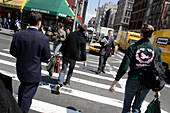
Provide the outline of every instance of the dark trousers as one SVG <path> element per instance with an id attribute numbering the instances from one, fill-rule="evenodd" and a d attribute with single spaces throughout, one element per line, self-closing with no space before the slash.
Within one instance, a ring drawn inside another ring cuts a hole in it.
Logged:
<path id="1" fill-rule="evenodd" d="M 39 83 L 40 82 L 32 83 L 21 82 L 19 87 L 18 96 L 18 104 L 20 107 L 23 113 L 28 113 L 30 107 L 32 102 L 32 100 L 37 90 Z"/>
<path id="2" fill-rule="evenodd" d="M 109 55 L 110 54 L 106 54 L 104 55 L 100 55 L 99 62 L 98 71 L 103 71 L 105 67 L 107 59 L 108 59 Z"/>

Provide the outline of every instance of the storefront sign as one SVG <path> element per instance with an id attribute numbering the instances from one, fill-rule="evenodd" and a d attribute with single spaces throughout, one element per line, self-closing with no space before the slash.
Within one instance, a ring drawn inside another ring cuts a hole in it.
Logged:
<path id="1" fill-rule="evenodd" d="M 0 6 L 9 7 L 14 8 L 21 9 L 24 7 L 22 6 L 26 4 L 25 3 L 29 0 L 9 0 L 11 1 L 5 0 L 0 0 Z"/>
<path id="2" fill-rule="evenodd" d="M 68 16 L 67 15 L 59 13 L 58 16 L 64 17 Z"/>
<path id="3" fill-rule="evenodd" d="M 20 6 L 11 4 L 1 3 L 0 2 L 0 6 L 8 7 L 20 9 L 22 7 Z"/>
<path id="4" fill-rule="evenodd" d="M 49 14 L 51 12 L 49 11 L 39 9 L 31 8 L 31 12 L 32 11 L 43 13 Z"/>

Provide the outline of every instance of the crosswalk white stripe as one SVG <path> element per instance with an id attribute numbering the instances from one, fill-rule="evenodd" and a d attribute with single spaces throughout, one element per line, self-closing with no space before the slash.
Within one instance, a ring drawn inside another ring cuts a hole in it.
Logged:
<path id="1" fill-rule="evenodd" d="M 124 56 L 124 53 L 123 53 L 119 51 L 117 51 L 117 54 L 119 54 L 123 56 Z"/>
<path id="2" fill-rule="evenodd" d="M 0 39 L 2 39 L 10 41 L 12 40 L 12 38 L 10 39 L 2 37 L 0 37 Z"/>
<path id="3" fill-rule="evenodd" d="M 103 84 L 90 81 L 78 78 L 77 78 L 73 76 L 72 75 L 71 81 L 72 81 L 83 84 L 95 87 L 108 90 L 110 87 L 110 85 L 107 85 Z M 116 87 L 115 86 L 115 91 L 120 93 L 124 93 L 124 89 Z M 58 77 L 60 75 L 58 73 L 54 73 L 53 75 L 54 77 Z M 47 72 L 43 72 L 44 74 Z"/>
<path id="4" fill-rule="evenodd" d="M 118 54 L 115 54 L 122 59 L 123 59 L 123 56 L 122 56 Z"/>
<path id="5" fill-rule="evenodd" d="M 100 79 L 104 79 L 107 80 L 112 81 L 115 79 L 106 77 L 98 76 L 98 75 L 85 72 L 77 71 L 79 70 L 74 70 L 74 72 L 80 74 L 88 76 L 93 77 Z M 16 63 L 10 62 L 5 60 L 1 60 L 0 58 L 0 63 L 3 64 L 11 66 L 16 67 Z M 14 58 L 12 55 L 0 52 L 0 55 L 6 56 L 12 58 Z M 116 72 L 113 73 L 113 70 L 112 72 L 105 72 L 108 74 L 112 74 L 115 78 Z M 166 83 L 165 87 L 170 88 L 170 85 L 167 85 Z M 46 63 L 42 63 L 42 65 L 46 66 L 47 64 Z M 75 67 L 80 67 L 76 65 Z M 45 73 L 48 75 L 48 72 Z M 114 68 L 116 68 L 115 66 Z M 123 80 L 122 78 L 121 80 Z"/>
<path id="6" fill-rule="evenodd" d="M 0 63 L 3 64 L 10 66 L 16 67 L 16 63 L 10 62 L 5 60 L 1 60 L 0 58 Z"/>
<path id="7" fill-rule="evenodd" d="M 102 96 L 94 94 L 81 91 L 66 87 L 62 87 L 60 90 L 61 93 L 77 97 L 85 99 L 96 102 L 104 104 L 113 106 L 122 108 L 123 106 L 123 101 L 115 99 L 114 99 L 107 97 Z M 51 90 L 55 91 L 55 85 L 53 84 L 51 84 L 51 86 L 50 85 L 40 86 L 38 87 L 42 88 L 47 89 L 51 91 Z M 142 106 L 141 111 L 144 112 L 146 110 L 147 106 L 149 103 L 145 101 Z M 164 113 L 169 113 L 163 110 L 161 111 Z M 51 88 L 52 85 L 54 87 L 52 88 Z M 108 92 L 109 94 L 109 91 Z"/>
<path id="8" fill-rule="evenodd" d="M 105 89 L 109 89 L 110 86 L 103 84 L 101 84 L 89 81 L 77 78 L 73 77 L 72 77 L 71 81 L 76 81 L 74 82 L 82 83 L 88 85 L 90 85 L 96 87 Z M 15 67 L 15 63 L 9 62 L 10 61 L 5 61 L 0 59 L 0 63 L 1 63 Z M 115 87 L 117 88 L 115 90 L 118 92 L 124 93 L 124 89 L 120 88 Z M 48 71 L 42 70 L 41 69 L 41 73 L 47 75 L 49 75 Z M 60 75 L 57 73 L 55 73 L 52 75 L 57 77 Z M 13 75 L 11 74 L 6 74 L 9 75 Z M 80 75 L 80 72 L 76 72 L 79 73 Z M 17 74 L 16 77 L 17 79 Z"/>
<path id="9" fill-rule="evenodd" d="M 16 58 L 11 55 L 6 53 L 0 52 L 0 55 L 5 56 L 10 58 L 14 58 L 14 59 Z M 97 67 L 98 65 L 89 64 L 88 62 L 89 67 L 90 66 Z M 83 66 L 83 62 L 76 62 L 76 64 L 82 64 Z M 40 63 L 45 66 L 48 64 L 44 63 Z M 105 65 L 108 66 L 108 64 Z M 95 63 L 94 61 L 93 63 Z M 92 61 L 91 60 L 91 62 L 92 62 Z"/>
<path id="10" fill-rule="evenodd" d="M 9 52 L 11 50 L 7 49 L 3 49 L 3 51 L 5 51 Z"/>
<path id="11" fill-rule="evenodd" d="M 87 65 L 95 67 L 98 67 L 98 63 L 94 64 L 96 65 L 90 63 L 96 63 L 92 61 L 88 61 L 87 59 L 86 63 L 87 61 Z M 83 65 L 83 62 L 76 61 L 76 64 L 80 64 Z M 110 64 L 106 63 L 106 67 L 109 67 L 109 65 Z"/>
<path id="12" fill-rule="evenodd" d="M 30 109 L 38 112 L 45 113 L 79 113 L 81 112 L 70 110 L 72 109 L 69 109 L 59 106 L 49 103 L 34 99 L 32 99 L 32 103 Z M 16 100 L 18 100 L 18 95 L 14 93 L 13 95 Z"/>
<path id="13" fill-rule="evenodd" d="M 113 78 L 105 77 L 94 74 L 89 73 L 76 70 L 72 71 L 75 73 L 76 73 L 88 76 L 96 78 L 103 79 L 111 81 L 113 81 Z M 10 62 L 5 60 L 1 60 L 0 58 L 0 63 L 2 64 L 11 66 L 16 67 L 16 63 Z"/>
<path id="14" fill-rule="evenodd" d="M 0 55 L 5 56 L 11 58 L 16 58 L 11 55 L 6 53 L 0 52 Z"/>
<path id="15" fill-rule="evenodd" d="M 97 95 L 90 93 L 85 92 L 73 89 L 66 87 L 62 87 L 60 90 L 61 93 L 66 94 L 68 95 L 77 97 L 85 99 L 96 102 L 104 104 L 109 105 L 116 107 L 123 108 L 123 101 L 116 99 L 106 97 L 98 95 Z M 145 101 L 144 101 L 142 105 L 141 110 L 142 113 L 146 111 L 147 106 L 149 103 Z M 54 90 L 55 92 L 55 89 L 51 89 L 50 87 L 46 85 L 47 86 L 41 86 L 41 88 L 44 88 L 50 90 Z M 164 113 L 169 113 L 165 111 L 166 110 L 161 109 L 161 112 Z"/>
<path id="16" fill-rule="evenodd" d="M 113 68 L 118 69 L 120 68 L 116 66 L 112 66 Z"/>

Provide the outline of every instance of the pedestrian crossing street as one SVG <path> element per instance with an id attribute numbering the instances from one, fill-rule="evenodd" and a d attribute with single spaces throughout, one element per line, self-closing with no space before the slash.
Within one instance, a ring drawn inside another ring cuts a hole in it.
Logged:
<path id="1" fill-rule="evenodd" d="M 87 66 L 83 68 L 83 62 L 76 62 L 76 64 L 71 81 L 71 85 L 67 87 L 68 86 L 64 86 L 60 89 L 60 93 L 61 92 L 59 96 L 62 96 L 73 97 L 77 99 L 82 99 L 86 101 L 97 103 L 115 107 L 121 109 L 123 106 L 123 99 L 124 91 L 126 80 L 126 78 L 124 78 L 119 81 L 119 85 L 117 85 L 114 93 L 110 93 L 108 90 L 114 78 L 119 67 L 115 65 L 113 66 L 109 65 L 109 63 L 106 64 L 106 74 L 101 73 L 100 75 L 95 74 L 95 72 L 98 66 L 98 62 L 99 57 L 94 55 L 88 54 L 87 55 Z M 39 113 L 79 113 L 79 111 L 75 111 L 65 107 L 66 106 L 70 106 L 68 105 L 63 106 L 56 102 L 53 105 L 53 103 L 49 101 L 45 101 L 40 98 L 34 98 L 30 109 Z M 13 77 L 13 82 L 17 82 L 19 83 L 15 70 L 16 66 L 15 62 L 15 58 L 9 54 L 9 49 L 3 48 L 0 52 L 0 65 L 7 68 L 0 68 L 0 72 Z M 42 63 L 42 80 L 41 82 L 38 90 L 42 89 L 47 91 L 50 92 L 55 92 L 56 86 L 56 80 L 59 75 L 58 73 L 54 73 L 52 77 L 50 78 L 47 71 L 45 67 L 47 63 Z M 124 54 L 123 55 L 120 51 L 116 56 L 112 56 L 111 61 L 115 63 L 120 64 Z M 143 113 L 147 108 L 148 102 L 145 101 L 141 109 Z M 17 100 L 17 93 L 14 89 L 14 96 Z M 162 110 L 162 113 L 167 113 L 166 111 Z M 11 70 L 7 69 L 10 68 Z"/>

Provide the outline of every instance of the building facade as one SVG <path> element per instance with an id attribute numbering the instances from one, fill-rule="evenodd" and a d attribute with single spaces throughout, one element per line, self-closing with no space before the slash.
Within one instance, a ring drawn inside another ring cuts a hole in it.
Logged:
<path id="1" fill-rule="evenodd" d="M 118 8 L 117 10 L 115 19 L 113 28 L 118 32 L 118 30 L 128 30 L 129 23 L 131 15 L 132 9 L 134 2 L 134 0 L 119 0 L 117 6 L 118 4 Z"/>
<path id="2" fill-rule="evenodd" d="M 100 14 L 99 12 L 100 18 L 100 26 L 103 27 L 108 27 L 113 28 L 114 18 L 115 20 L 115 14 L 117 10 L 117 5 L 113 5 L 113 3 L 111 2 L 107 3 L 106 2 L 104 6 L 102 6 L 102 10 Z"/>
<path id="3" fill-rule="evenodd" d="M 155 28 L 159 28 L 170 29 L 170 6 L 169 4 L 165 5 L 165 1 L 170 2 L 170 0 L 149 0 L 146 13 L 144 20 L 144 24 L 150 24 L 154 26 Z M 165 11 L 163 11 L 165 6 L 166 6 Z M 161 20 L 162 15 L 163 17 Z"/>
<path id="4" fill-rule="evenodd" d="M 141 29 L 141 28 L 144 23 L 144 18 L 146 13 L 147 7 L 148 3 L 149 5 L 149 0 L 135 0 L 134 3 L 132 12 L 129 26 L 129 29 Z"/>

